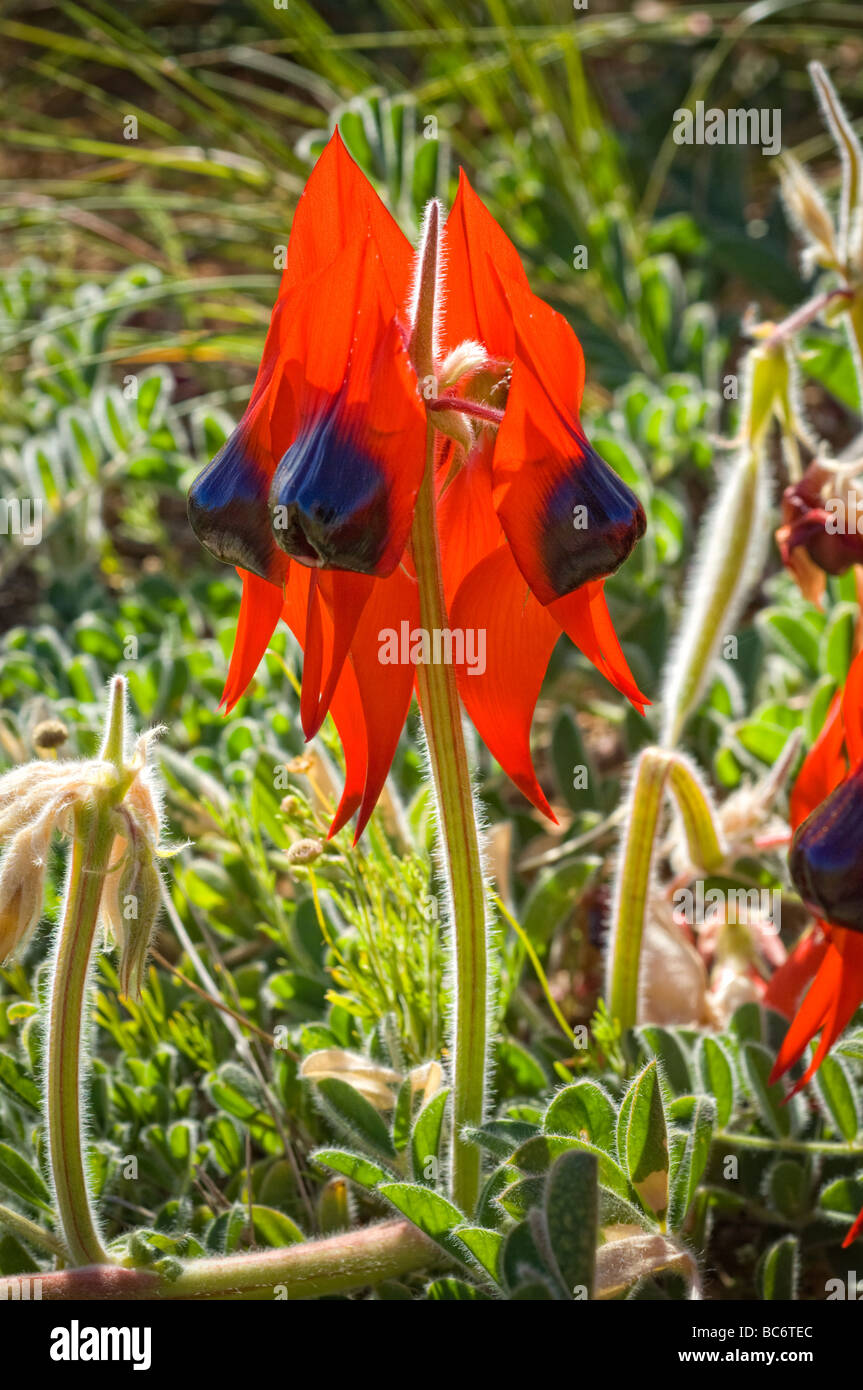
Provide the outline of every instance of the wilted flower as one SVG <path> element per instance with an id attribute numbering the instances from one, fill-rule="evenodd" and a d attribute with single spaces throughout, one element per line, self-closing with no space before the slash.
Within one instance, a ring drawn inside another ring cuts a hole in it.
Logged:
<path id="1" fill-rule="evenodd" d="M 842 575 L 854 564 L 863 564 L 863 530 L 858 530 L 855 512 L 853 525 L 847 525 L 846 514 L 854 505 L 853 500 L 831 495 L 831 474 L 815 461 L 802 479 L 786 488 L 783 494 L 781 508 L 782 522 L 775 535 L 783 563 L 793 575 L 805 597 L 819 606 L 826 586 L 826 575 Z"/>
<path id="2" fill-rule="evenodd" d="M 158 800 L 147 759 L 148 749 L 159 730 L 151 730 L 138 738 L 130 760 L 121 767 L 103 753 L 92 760 L 34 761 L 0 776 L 0 842 L 5 846 L 0 865 L 0 960 L 23 948 L 41 916 L 49 850 L 54 833 L 70 839 L 77 834 L 76 812 L 101 798 L 110 803 L 114 837 L 101 896 L 99 913 L 106 939 L 120 948 L 120 980 L 124 993 L 139 994 L 150 941 L 158 912 L 161 886 L 156 860 L 168 852 L 160 844 L 160 814 Z"/>
<path id="3" fill-rule="evenodd" d="M 346 1081 L 377 1109 L 383 1112 L 392 1109 L 395 1104 L 398 1089 L 407 1077 L 401 1072 L 377 1062 L 361 1054 L 338 1048 L 327 1048 L 312 1052 L 305 1057 L 300 1068 L 300 1074 L 306 1079 L 317 1083 L 332 1079 Z M 422 1091 L 423 1101 L 430 1099 L 441 1087 L 443 1079 L 442 1067 L 436 1062 L 432 1061 L 415 1068 L 409 1074 L 412 1094 Z"/>

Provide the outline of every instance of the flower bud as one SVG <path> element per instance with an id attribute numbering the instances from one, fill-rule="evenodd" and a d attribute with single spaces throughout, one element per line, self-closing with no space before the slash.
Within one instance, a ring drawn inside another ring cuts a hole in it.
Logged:
<path id="1" fill-rule="evenodd" d="M 304 865 L 314 862 L 323 853 L 324 847 L 321 841 L 313 838 L 304 838 L 293 843 L 287 851 L 286 858 L 291 864 Z"/>
<path id="2" fill-rule="evenodd" d="M 37 752 L 51 751 L 56 749 L 66 742 L 69 736 L 67 727 L 60 719 L 49 718 L 41 721 L 35 725 L 32 734 L 32 743 Z"/>
<path id="3" fill-rule="evenodd" d="M 135 852 L 131 852 L 121 872 L 118 890 L 121 930 L 120 984 L 122 994 L 132 998 L 139 998 L 142 990 L 147 958 L 160 904 L 161 881 L 150 845 L 142 840 Z"/>
<path id="4" fill-rule="evenodd" d="M 827 267 L 837 268 L 839 258 L 833 221 L 818 187 L 799 163 L 792 155 L 785 152 L 780 176 L 783 196 L 790 219 L 806 244 L 804 263 L 808 269 L 811 262 Z"/>
<path id="5" fill-rule="evenodd" d="M 789 859 L 791 876 L 803 900 L 817 916 L 830 924 L 863 933 L 863 762 L 801 823 L 794 837 Z"/>

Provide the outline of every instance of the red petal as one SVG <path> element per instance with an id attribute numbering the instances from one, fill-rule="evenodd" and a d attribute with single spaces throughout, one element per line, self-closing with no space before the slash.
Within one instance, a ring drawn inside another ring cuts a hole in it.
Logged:
<path id="1" fill-rule="evenodd" d="M 517 251 L 472 188 L 462 169 L 457 194 L 446 223 L 445 248 L 448 281 L 451 288 L 447 300 L 445 318 L 445 342 L 450 349 L 465 340 L 478 338 L 492 356 L 510 360 L 513 354 L 514 338 L 511 316 L 494 269 L 495 265 L 509 279 L 528 288 L 528 282 Z"/>
<path id="2" fill-rule="evenodd" d="M 375 580 L 368 576 L 336 571 L 312 571 L 317 577 L 317 584 L 310 585 L 310 606 L 312 592 L 316 595 L 314 621 L 316 625 L 314 634 L 309 630 L 307 660 L 304 664 L 301 715 L 306 740 L 314 737 L 321 727 L 328 711 L 364 607 L 373 590 Z M 313 668 L 308 659 L 315 641 L 320 645 L 320 658 Z M 325 630 L 321 622 L 320 603 L 326 604 L 330 620 Z M 321 670 L 328 672 L 322 679 Z"/>
<path id="3" fill-rule="evenodd" d="M 848 1248 L 857 1238 L 863 1230 L 863 1211 L 861 1211 L 843 1241 L 842 1248 Z"/>
<path id="4" fill-rule="evenodd" d="M 398 632 L 403 621 L 411 628 L 419 621 L 417 588 L 414 576 L 401 567 L 387 579 L 373 581 L 350 644 L 350 657 L 342 666 L 330 707 L 346 756 L 346 781 L 343 795 L 329 832 L 332 837 L 359 808 L 355 844 L 370 818 L 388 774 L 410 704 L 416 670 L 409 662 L 384 667 L 380 661 L 382 629 L 393 628 Z M 304 566 L 292 565 L 283 615 L 315 671 L 323 669 L 333 646 L 332 620 L 326 603 L 318 603 L 318 616 L 309 627 L 311 571 Z M 320 659 L 311 651 L 311 641 L 322 641 L 324 654 Z"/>
<path id="5" fill-rule="evenodd" d="M 863 757 L 863 650 L 853 660 L 847 676 L 842 701 L 842 715 L 849 758 L 852 766 L 860 762 Z"/>
<path id="6" fill-rule="evenodd" d="M 850 1021 L 863 999 L 863 936 L 856 932 L 834 927 L 831 931 L 831 946 L 835 948 L 841 957 L 842 963 L 839 987 L 835 993 L 826 1016 L 818 1048 L 801 1085 L 814 1073 Z"/>
<path id="7" fill-rule="evenodd" d="M 492 503 L 491 471 L 492 439 L 484 433 L 446 487 L 453 450 L 448 441 L 441 454 L 437 469 L 438 499 L 437 513 L 445 594 L 448 607 L 452 605 L 460 584 L 470 571 L 488 554 L 506 541 Z"/>
<path id="8" fill-rule="evenodd" d="M 841 694 L 837 692 L 832 701 L 822 728 L 803 762 L 791 793 L 790 802 L 790 820 L 792 829 L 796 829 L 806 818 L 839 784 L 847 774 L 846 760 L 842 751 L 845 735 L 842 713 L 843 707 Z"/>
<path id="9" fill-rule="evenodd" d="M 800 1090 L 808 1081 L 849 1021 L 863 998 L 863 935 L 838 928 L 830 928 L 831 939 L 822 963 L 784 1040 L 770 1077 L 771 1083 L 782 1076 L 802 1055 L 805 1048 L 819 1030 L 823 1029 L 817 1050 L 801 1080 L 792 1089 L 791 1096 Z"/>
<path id="10" fill-rule="evenodd" d="M 283 601 L 281 589 L 252 574 L 239 570 L 243 587 L 237 631 L 227 678 L 220 703 L 228 714 L 247 688 L 266 650 L 278 623 Z"/>
<path id="11" fill-rule="evenodd" d="M 640 690 L 631 673 L 619 643 L 608 609 L 602 581 L 595 581 L 572 593 L 549 604 L 547 610 L 560 625 L 577 647 L 605 675 L 618 691 L 626 696 L 641 714 L 650 701 Z"/>
<path id="12" fill-rule="evenodd" d="M 364 719 L 356 681 L 351 668 L 345 664 L 331 704 L 331 712 L 344 749 L 346 771 L 344 789 L 330 832 L 330 837 L 349 820 L 361 802 L 367 764 L 367 745 Z M 312 572 L 301 565 L 292 565 L 282 615 L 304 652 L 304 675 L 310 635 L 313 639 L 316 634 L 308 630 L 309 600 Z M 326 610 L 319 607 L 322 629 L 329 623 Z M 311 660 L 317 665 L 317 658 Z"/>
<path id="13" fill-rule="evenodd" d="M 337 129 L 316 163 L 297 205 L 291 230 L 287 261 L 279 291 L 280 300 L 298 285 L 333 263 L 344 248 L 364 237 L 369 225 L 381 251 L 383 271 L 389 282 L 392 296 L 402 306 L 409 296 L 414 252 L 410 244 L 366 177 L 348 153 Z"/>
<path id="14" fill-rule="evenodd" d="M 792 1019 L 800 1004 L 802 995 L 821 965 L 830 942 L 820 931 L 810 927 L 801 937 L 785 961 L 775 970 L 767 984 L 763 999 L 764 1004 Z"/>
<path id="15" fill-rule="evenodd" d="M 507 547 L 503 545 L 486 557 L 469 573 L 456 594 L 450 615 L 451 629 L 485 633 L 486 671 L 472 673 L 466 664 L 457 668 L 459 690 L 465 707 L 484 742 L 513 782 L 543 814 L 556 819 L 537 780 L 530 752 L 530 726 L 550 655 L 559 636 L 559 627 L 531 594 Z"/>
<path id="16" fill-rule="evenodd" d="M 365 722 L 368 756 L 367 771 L 357 823 L 354 844 L 359 839 L 373 811 L 389 772 L 410 705 L 414 686 L 415 668 L 409 663 L 381 665 L 381 640 L 385 628 L 399 632 L 404 622 L 412 629 L 419 621 L 419 604 L 416 578 L 403 567 L 399 567 L 390 577 L 375 582 L 359 621 L 351 647 L 350 665 L 355 676 Z"/>

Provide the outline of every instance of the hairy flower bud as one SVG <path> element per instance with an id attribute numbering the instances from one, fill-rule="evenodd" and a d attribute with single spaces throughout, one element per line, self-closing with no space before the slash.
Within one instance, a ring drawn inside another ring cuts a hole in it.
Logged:
<path id="1" fill-rule="evenodd" d="M 795 158 L 787 152 L 782 155 L 781 183 L 783 196 L 790 219 L 806 244 L 803 255 L 804 267 L 811 273 L 814 264 L 832 268 L 837 268 L 839 257 L 833 221 L 818 187 Z"/>
<path id="2" fill-rule="evenodd" d="M 286 857 L 291 864 L 304 865 L 314 862 L 323 853 L 324 847 L 320 840 L 312 838 L 303 838 L 291 845 L 287 852 Z"/>
<path id="3" fill-rule="evenodd" d="M 32 733 L 32 745 L 39 752 L 55 750 L 67 741 L 69 735 L 67 726 L 60 719 L 47 718 L 36 724 Z"/>
<path id="4" fill-rule="evenodd" d="M 132 998 L 140 998 L 148 955 L 160 905 L 161 891 L 161 880 L 150 845 L 143 840 L 135 852 L 131 852 L 121 873 L 118 893 L 122 926 L 120 966 L 120 983 L 122 994 Z"/>

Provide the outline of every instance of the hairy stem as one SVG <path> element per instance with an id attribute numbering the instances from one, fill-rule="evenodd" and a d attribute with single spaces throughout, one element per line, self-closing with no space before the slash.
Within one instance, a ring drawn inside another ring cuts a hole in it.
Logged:
<path id="1" fill-rule="evenodd" d="M 284 1248 L 202 1259 L 187 1264 L 173 1280 L 150 1269 L 127 1269 L 115 1265 L 77 1269 L 38 1275 L 42 1301 L 189 1300 L 264 1300 L 320 1298 L 399 1277 L 419 1268 L 432 1269 L 444 1262 L 442 1251 L 410 1222 L 395 1220 L 317 1241 L 310 1241 Z M 0 1280 L 0 1299 L 18 1296 L 15 1287 L 19 1279 Z"/>
<path id="2" fill-rule="evenodd" d="M 469 1216 L 474 1210 L 479 1194 L 480 1156 L 478 1148 L 462 1139 L 463 1128 L 480 1124 L 484 1114 L 489 973 L 485 893 L 477 827 L 455 673 L 451 664 L 431 662 L 417 666 L 418 691 L 436 798 L 441 851 L 449 892 L 454 941 L 453 1126 L 451 1193 L 454 1202 Z M 434 413 L 428 410 L 425 467 L 415 509 L 410 545 L 418 583 L 421 624 L 427 633 L 448 629 L 436 513 Z M 434 200 L 428 207 L 419 259 L 415 317 L 409 349 L 419 382 L 434 378 L 435 369 L 435 339 L 440 287 L 440 207 Z"/>
<path id="3" fill-rule="evenodd" d="M 660 749 L 648 748 L 641 755 L 637 765 L 617 872 L 611 929 L 607 989 L 609 1011 L 624 1030 L 634 1026 L 637 1020 L 640 958 L 650 885 L 654 848 L 672 756 Z"/>
<path id="4" fill-rule="evenodd" d="M 112 810 L 123 798 L 133 775 L 124 767 L 125 725 L 125 680 L 115 676 L 110 687 L 108 715 L 100 757 L 105 765 L 105 779 L 88 800 L 77 803 L 73 813 L 72 847 L 64 908 L 53 966 L 46 1043 L 46 1118 L 49 1158 L 61 1228 L 72 1262 L 81 1266 L 110 1262 L 96 1227 L 88 1189 L 82 1117 L 82 1065 L 90 967 L 102 891 L 113 844 Z"/>
<path id="5" fill-rule="evenodd" d="M 89 972 L 100 899 L 112 842 L 109 812 L 90 802 L 76 808 L 73 844 L 65 906 L 54 965 L 47 1038 L 46 1107 L 49 1156 L 60 1223 L 66 1245 L 75 1265 L 106 1263 L 108 1258 L 97 1231 L 89 1196 L 83 1144 L 81 1072 L 85 1007 L 89 990 Z"/>
<path id="6" fill-rule="evenodd" d="M 481 1124 L 484 1106 L 489 968 L 486 923 L 486 899 L 472 791 L 454 670 L 452 665 L 429 663 L 417 666 L 420 702 L 438 808 L 441 846 L 450 895 L 454 938 L 454 1127 L 451 1184 L 453 1201 L 470 1216 L 478 1198 L 480 1171 L 479 1148 L 461 1139 L 462 1128 Z M 434 427 L 428 424 L 426 472 L 417 502 L 412 537 L 412 550 L 419 588 L 421 623 L 426 632 L 448 627 L 437 533 L 434 482 Z"/>

